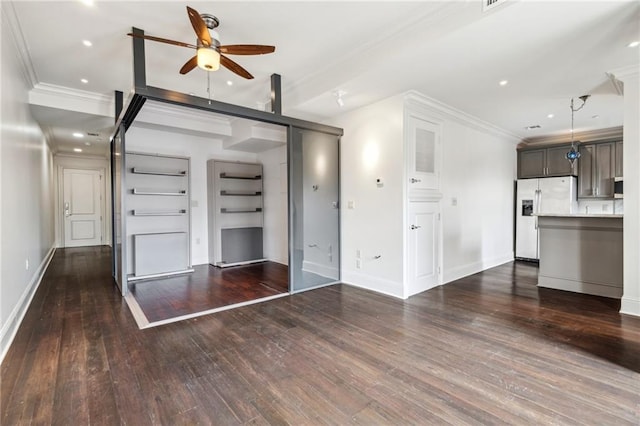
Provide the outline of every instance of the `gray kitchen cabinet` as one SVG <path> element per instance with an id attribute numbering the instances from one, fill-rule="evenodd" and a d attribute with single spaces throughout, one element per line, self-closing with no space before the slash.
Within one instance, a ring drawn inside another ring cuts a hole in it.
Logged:
<path id="1" fill-rule="evenodd" d="M 578 198 L 613 198 L 613 185 L 616 168 L 616 142 L 585 144 L 580 147 L 581 158 L 578 161 Z"/>
<path id="2" fill-rule="evenodd" d="M 570 148 L 570 145 L 564 145 L 545 148 L 526 150 L 522 150 L 518 152 L 518 178 L 534 178 L 575 175 L 575 169 L 566 158 L 566 154 Z"/>
<path id="3" fill-rule="evenodd" d="M 615 177 L 623 177 L 623 143 L 624 142 L 620 141 L 615 143 Z"/>

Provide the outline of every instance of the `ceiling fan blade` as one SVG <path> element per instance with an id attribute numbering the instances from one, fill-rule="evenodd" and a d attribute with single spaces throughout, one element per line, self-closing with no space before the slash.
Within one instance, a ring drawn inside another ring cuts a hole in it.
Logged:
<path id="1" fill-rule="evenodd" d="M 275 50 L 275 46 L 261 45 L 240 44 L 238 45 L 228 45 L 219 47 L 221 53 L 239 55 L 256 55 L 273 53 Z"/>
<path id="2" fill-rule="evenodd" d="M 249 79 L 255 78 L 246 70 L 238 64 L 225 56 L 221 54 L 220 59 L 221 64 L 233 72 L 244 78 Z"/>
<path id="3" fill-rule="evenodd" d="M 180 74 L 185 74 L 189 72 L 194 69 L 197 65 L 198 61 L 197 60 L 197 56 L 198 55 L 194 56 L 185 63 L 180 70 Z"/>
<path id="4" fill-rule="evenodd" d="M 207 46 L 211 46 L 212 42 L 208 29 L 204 21 L 196 10 L 191 8 L 187 6 L 187 12 L 192 25 L 195 32 L 198 38 L 203 45 Z"/>
<path id="5" fill-rule="evenodd" d="M 149 40 L 168 44 L 184 47 L 190 48 L 197 49 L 197 46 L 190 44 L 177 41 L 163 38 L 146 35 L 138 35 L 133 33 L 129 33 L 126 35 L 130 36 Z"/>

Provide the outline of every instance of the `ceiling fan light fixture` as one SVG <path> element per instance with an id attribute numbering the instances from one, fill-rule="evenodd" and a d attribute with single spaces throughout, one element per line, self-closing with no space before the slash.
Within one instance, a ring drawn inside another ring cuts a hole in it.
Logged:
<path id="1" fill-rule="evenodd" d="M 219 69 L 220 65 L 220 54 L 215 48 L 209 47 L 199 47 L 197 50 L 197 63 L 199 67 L 207 71 L 215 71 Z"/>

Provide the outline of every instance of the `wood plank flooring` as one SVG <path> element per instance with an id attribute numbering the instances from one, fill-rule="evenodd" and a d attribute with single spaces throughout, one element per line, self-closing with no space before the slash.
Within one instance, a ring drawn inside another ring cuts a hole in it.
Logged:
<path id="1" fill-rule="evenodd" d="M 130 284 L 130 290 L 149 322 L 155 322 L 263 298 L 288 292 L 288 266 L 272 262 L 262 262 L 255 264 L 225 268 L 219 268 L 209 265 L 195 265 L 193 273 L 155 280 L 140 281 L 135 284 Z"/>
<path id="2" fill-rule="evenodd" d="M 58 250 L 1 368 L 1 425 L 51 424 L 78 425 L 294 424 L 299 425 L 332 424 L 396 425 L 413 424 L 567 424 L 636 425 L 640 424 L 640 318 L 618 315 L 619 301 L 535 287 L 537 267 L 513 262 L 401 301 L 341 284 L 156 328 L 139 330 L 110 277 L 108 248 Z"/>

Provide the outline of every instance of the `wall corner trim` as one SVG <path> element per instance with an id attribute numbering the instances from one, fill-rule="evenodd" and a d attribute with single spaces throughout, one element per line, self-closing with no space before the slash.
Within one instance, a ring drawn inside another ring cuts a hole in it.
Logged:
<path id="1" fill-rule="evenodd" d="M 13 341 L 36 292 L 51 261 L 56 250 L 55 243 L 49 250 L 36 271 L 19 300 L 15 307 L 0 330 L 0 364 L 3 361 Z"/>
<path id="2" fill-rule="evenodd" d="M 19 53 L 19 57 L 23 72 L 27 82 L 31 88 L 35 87 L 38 82 L 38 80 L 32 61 L 15 9 L 13 2 L 9 1 L 2 1 L 0 4 L 2 11 L 1 15 L 6 17 L 8 26 L 14 43 Z"/>

